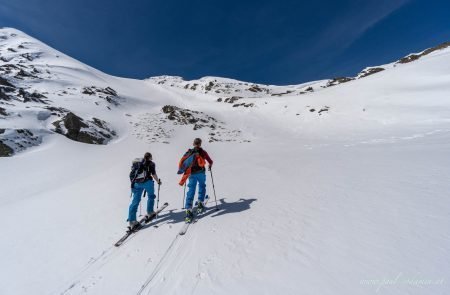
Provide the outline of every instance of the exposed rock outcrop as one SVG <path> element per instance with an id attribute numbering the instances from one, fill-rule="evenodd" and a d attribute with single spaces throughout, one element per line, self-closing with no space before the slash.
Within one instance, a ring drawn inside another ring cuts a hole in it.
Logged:
<path id="1" fill-rule="evenodd" d="M 90 95 L 90 96 L 94 95 L 106 101 L 110 104 L 116 106 L 120 105 L 120 98 L 117 93 L 113 88 L 109 87 L 104 88 L 93 86 L 89 86 L 91 87 L 84 87 L 82 91 L 83 94 Z"/>
<path id="2" fill-rule="evenodd" d="M 55 127 L 54 131 L 65 136 L 70 139 L 76 141 L 84 143 L 93 144 L 105 144 L 114 137 L 116 136 L 116 132 L 111 129 L 105 121 L 95 118 L 92 119 L 92 121 L 82 119 L 73 113 L 69 112 L 60 120 L 54 122 L 53 124 Z"/>
<path id="3" fill-rule="evenodd" d="M 380 67 L 370 67 L 372 68 L 367 68 L 360 72 L 357 77 L 359 78 L 363 78 L 368 76 L 385 70 L 384 68 Z"/>
<path id="4" fill-rule="evenodd" d="M 18 152 L 26 149 L 33 146 L 39 145 L 42 141 L 42 136 L 34 133 L 28 129 L 0 129 L 0 157 L 6 157 L 11 156 Z"/>
<path id="5" fill-rule="evenodd" d="M 445 42 L 437 46 L 430 48 L 427 49 L 420 53 L 416 54 L 411 54 L 399 60 L 397 63 L 402 64 L 408 63 L 419 59 L 424 56 L 429 54 L 435 51 L 447 48 L 448 47 L 450 47 L 450 42 Z"/>

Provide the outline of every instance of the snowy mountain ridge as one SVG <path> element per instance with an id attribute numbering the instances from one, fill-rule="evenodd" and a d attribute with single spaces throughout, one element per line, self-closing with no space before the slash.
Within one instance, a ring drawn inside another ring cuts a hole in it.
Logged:
<path id="1" fill-rule="evenodd" d="M 444 50 L 450 46 L 450 42 L 445 42 L 435 47 L 429 48 L 418 53 L 412 53 L 394 62 L 379 66 L 368 67 L 364 69 L 354 77 L 339 77 L 317 81 L 308 82 L 296 85 L 288 85 L 284 86 L 268 85 L 240 81 L 232 79 L 217 77 L 203 77 L 199 79 L 186 81 L 182 77 L 176 76 L 158 76 L 149 78 L 148 81 L 160 85 L 166 85 L 170 87 L 175 87 L 199 92 L 200 93 L 208 93 L 219 96 L 228 95 L 242 95 L 246 97 L 279 96 L 288 95 L 300 95 L 319 90 L 369 76 L 391 68 L 417 60 L 424 56 Z"/>
<path id="2" fill-rule="evenodd" d="M 142 100 L 142 91 L 133 92 L 131 88 L 139 84 L 139 89 L 145 89 L 149 87 L 175 90 L 182 95 L 199 95 L 209 97 L 208 101 L 218 102 L 236 108 L 266 108 L 266 104 L 289 104 L 295 107 L 292 98 L 325 90 L 332 86 L 357 80 L 416 60 L 425 55 L 445 54 L 448 50 L 449 42 L 413 55 L 409 55 L 396 62 L 377 67 L 370 67 L 365 69 L 355 77 L 344 77 L 285 86 L 264 85 L 217 77 L 204 77 L 198 80 L 186 81 L 180 77 L 162 76 L 149 78 L 143 81 L 112 77 L 79 62 L 49 47 L 35 39 L 15 29 L 5 28 L 0 31 L 0 131 L 0 155 L 10 156 L 31 146 L 38 145 L 42 142 L 44 137 L 54 133 L 60 133 L 73 140 L 86 143 L 105 144 L 120 135 L 120 130 L 124 124 L 117 121 L 117 116 L 123 117 L 127 106 L 127 100 Z M 295 116 L 311 117 L 308 112 L 320 115 L 330 112 L 330 105 L 311 103 L 295 109 Z M 166 124 L 164 128 L 155 128 L 160 131 L 149 135 L 153 141 L 170 132 L 173 128 Z M 223 140 L 234 140 L 238 130 L 231 128 Z M 217 141 L 214 125 L 210 125 L 208 139 Z M 167 119 L 162 110 L 163 103 L 152 118 L 162 115 L 161 122 Z M 310 101 L 309 95 L 304 101 Z M 284 102 L 279 97 L 286 97 Z M 194 125 L 198 120 L 193 118 Z M 152 98 L 145 102 L 150 103 Z"/>

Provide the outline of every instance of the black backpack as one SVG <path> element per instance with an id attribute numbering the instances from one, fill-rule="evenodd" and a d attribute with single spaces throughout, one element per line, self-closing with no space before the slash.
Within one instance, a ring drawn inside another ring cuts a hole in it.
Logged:
<path id="1" fill-rule="evenodd" d="M 132 162 L 131 170 L 129 176 L 131 182 L 144 182 L 147 177 L 147 172 L 145 168 L 144 170 L 144 160 L 140 158 L 135 158 Z"/>

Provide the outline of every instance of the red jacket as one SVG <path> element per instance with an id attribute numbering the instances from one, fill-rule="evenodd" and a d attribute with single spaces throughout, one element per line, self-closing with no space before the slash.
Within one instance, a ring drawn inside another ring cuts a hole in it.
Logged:
<path id="1" fill-rule="evenodd" d="M 194 152 L 198 152 L 199 156 L 198 160 L 194 161 L 192 165 L 185 171 L 179 183 L 180 185 L 184 185 L 188 177 L 192 174 L 199 173 L 203 171 L 205 171 L 205 160 L 209 163 L 210 167 L 213 163 L 213 161 L 210 157 L 206 151 L 201 148 L 196 149 L 196 148 L 187 151 L 185 155 L 180 161 L 179 167 L 180 166 L 181 168 L 182 163 L 186 157 L 190 156 Z"/>

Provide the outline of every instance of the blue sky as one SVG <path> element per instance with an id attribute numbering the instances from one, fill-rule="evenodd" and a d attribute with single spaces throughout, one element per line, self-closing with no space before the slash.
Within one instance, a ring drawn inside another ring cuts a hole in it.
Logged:
<path id="1" fill-rule="evenodd" d="M 218 1 L 214 0 L 133 0 L 129 1 L 107 0 L 0 0 L 0 26 L 14 27 L 81 61 L 110 74 L 133 78 L 144 78 L 157 75 L 178 75 L 190 79 L 206 76 L 220 76 L 255 82 L 271 84 L 295 84 L 308 81 L 339 76 L 354 75 L 364 67 L 386 63 L 410 53 L 450 40 L 450 1 L 394 0 L 325 0 L 309 1 L 279 0 L 275 1 L 263 0 Z"/>

